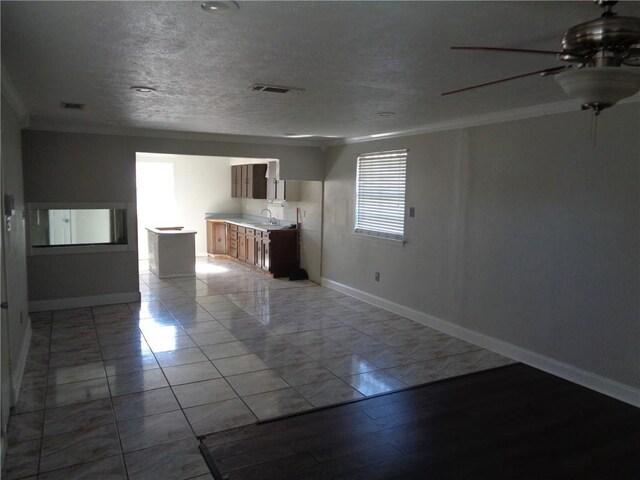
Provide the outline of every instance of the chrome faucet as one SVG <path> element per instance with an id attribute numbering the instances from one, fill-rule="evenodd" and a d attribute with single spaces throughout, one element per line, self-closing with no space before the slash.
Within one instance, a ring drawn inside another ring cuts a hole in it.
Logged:
<path id="1" fill-rule="evenodd" d="M 277 222 L 277 220 L 272 216 L 272 212 L 269 209 L 265 208 L 261 210 L 260 214 L 262 215 L 265 211 L 268 212 L 268 223 L 271 224 L 275 225 Z"/>

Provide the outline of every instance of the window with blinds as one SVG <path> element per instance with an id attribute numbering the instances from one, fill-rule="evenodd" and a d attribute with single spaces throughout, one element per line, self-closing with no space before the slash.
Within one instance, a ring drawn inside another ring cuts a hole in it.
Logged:
<path id="1" fill-rule="evenodd" d="M 357 163 L 355 232 L 363 234 L 398 240 L 402 240 L 404 236 L 406 169 L 407 150 L 396 150 L 383 152 L 371 153 L 358 156 Z"/>

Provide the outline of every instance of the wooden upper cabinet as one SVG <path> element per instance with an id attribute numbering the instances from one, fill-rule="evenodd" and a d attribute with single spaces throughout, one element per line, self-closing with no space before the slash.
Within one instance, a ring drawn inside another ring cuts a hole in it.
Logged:
<path id="1" fill-rule="evenodd" d="M 267 179 L 267 199 L 272 200 L 286 200 L 286 182 L 283 180 L 279 180 L 276 175 L 277 169 L 277 162 L 269 162 L 269 176 Z"/>
<path id="2" fill-rule="evenodd" d="M 278 200 L 285 200 L 286 198 L 286 181 L 282 180 L 276 180 L 276 190 L 275 188 L 276 194 L 275 199 Z"/>
<path id="3" fill-rule="evenodd" d="M 232 174 L 231 183 L 231 197 L 241 197 L 241 165 L 235 165 L 231 167 L 231 176 Z"/>
<path id="4" fill-rule="evenodd" d="M 239 195 L 243 198 L 247 198 L 250 196 L 248 195 L 249 189 L 249 177 L 248 173 L 249 165 L 242 165 L 240 166 L 241 170 L 241 195 Z"/>
<path id="5" fill-rule="evenodd" d="M 245 165 L 238 165 L 232 166 L 232 197 L 259 199 L 267 199 L 267 193 L 266 164 L 249 164 Z"/>
<path id="6" fill-rule="evenodd" d="M 249 186 L 248 193 L 249 193 L 248 198 L 259 199 L 266 199 L 267 181 L 266 176 L 267 164 L 252 164 L 254 165 L 248 165 Z"/>

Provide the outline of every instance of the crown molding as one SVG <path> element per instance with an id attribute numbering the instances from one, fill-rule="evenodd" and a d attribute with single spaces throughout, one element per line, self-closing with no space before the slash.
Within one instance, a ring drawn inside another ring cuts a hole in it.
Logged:
<path id="1" fill-rule="evenodd" d="M 428 124 L 418 127 L 393 132 L 347 138 L 328 141 L 322 143 L 321 147 L 324 151 L 328 147 L 374 141 L 383 139 L 396 138 L 437 132 L 519 120 L 549 115 L 580 111 L 580 104 L 574 99 L 561 102 L 524 107 L 510 110 L 477 115 Z M 623 100 L 617 104 L 640 102 L 640 94 Z"/>
<path id="2" fill-rule="evenodd" d="M 472 116 L 432 123 L 399 131 L 354 137 L 338 138 L 324 141 L 319 139 L 300 139 L 200 132 L 192 132 L 169 130 L 149 129 L 130 127 L 99 125 L 88 126 L 58 123 L 34 117 L 30 119 L 24 103 L 2 69 L 2 93 L 19 115 L 23 122 L 29 123 L 29 130 L 55 131 L 59 132 L 110 135 L 156 138 L 168 138 L 180 140 L 207 141 L 267 145 L 293 146 L 319 148 L 324 152 L 329 147 L 424 134 L 519 120 L 549 115 L 578 111 L 580 107 L 576 100 L 570 100 Z M 623 100 L 617 104 L 640 103 L 640 94 Z"/>
<path id="3" fill-rule="evenodd" d="M 114 126 L 89 126 L 55 123 L 36 118 L 33 118 L 28 130 L 47 131 L 53 131 L 67 133 L 76 133 L 123 136 L 155 138 L 167 138 L 179 140 L 206 141 L 215 142 L 272 145 L 310 147 L 320 148 L 321 143 L 318 139 L 293 139 L 273 137 L 226 134 L 222 134 L 202 132 L 193 132 Z"/>
<path id="4" fill-rule="evenodd" d="M 19 120 L 21 127 L 24 128 L 29 125 L 29 113 L 24 102 L 15 85 L 11 80 L 3 66 L 0 66 L 0 73 L 1 95 L 5 98 L 16 114 Z"/>

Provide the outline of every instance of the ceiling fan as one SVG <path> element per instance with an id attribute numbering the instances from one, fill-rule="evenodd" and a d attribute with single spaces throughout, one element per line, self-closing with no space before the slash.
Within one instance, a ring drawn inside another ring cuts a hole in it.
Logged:
<path id="1" fill-rule="evenodd" d="M 619 101 L 634 94 L 640 90 L 640 72 L 625 67 L 640 67 L 640 17 L 619 16 L 611 10 L 618 1 L 602 0 L 593 0 L 604 11 L 599 18 L 572 27 L 563 35 L 561 51 L 555 51 L 490 47 L 450 47 L 454 50 L 505 52 L 545 55 L 552 55 L 568 64 L 535 71 L 442 93 L 442 95 L 449 95 L 534 75 L 548 76 L 553 75 L 557 82 L 569 96 L 576 97 L 582 102 L 583 109 L 591 109 L 596 116 L 604 109 L 612 106 Z"/>

